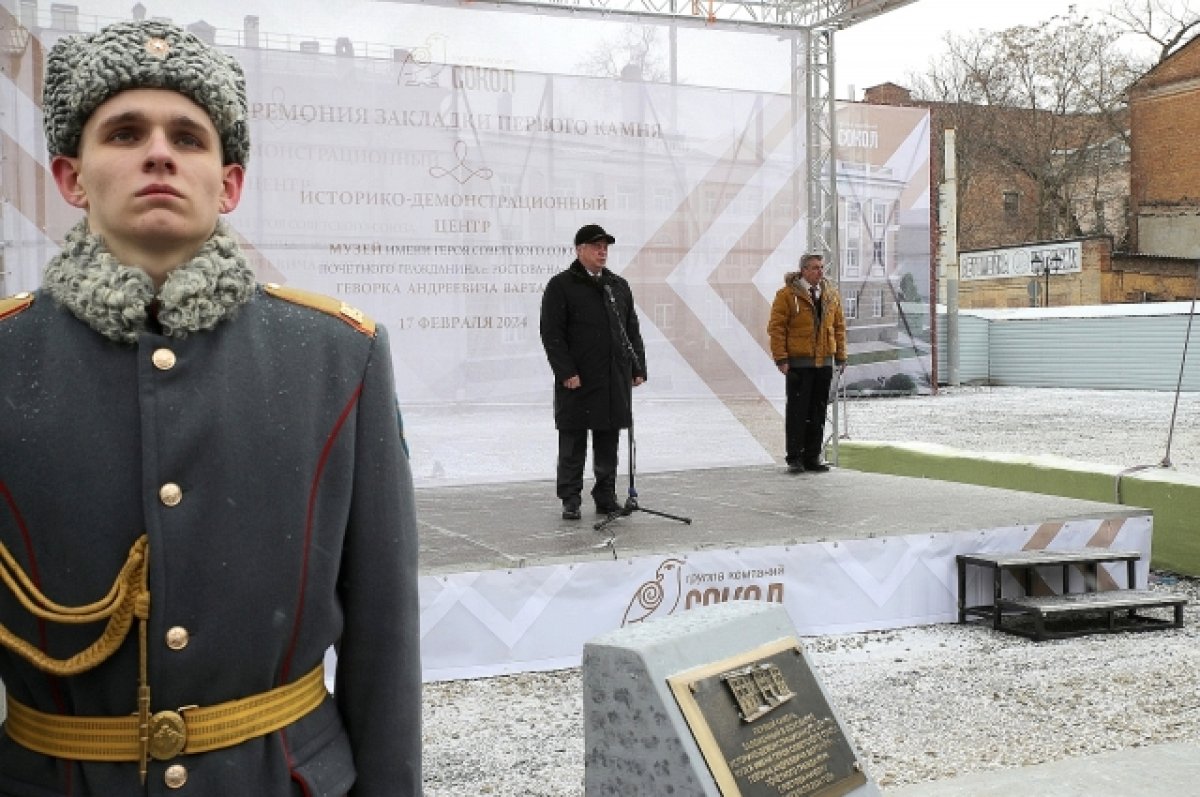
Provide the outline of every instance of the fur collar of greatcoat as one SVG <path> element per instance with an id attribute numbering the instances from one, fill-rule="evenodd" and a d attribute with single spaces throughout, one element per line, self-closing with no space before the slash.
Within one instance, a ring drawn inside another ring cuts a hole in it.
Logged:
<path id="1" fill-rule="evenodd" d="M 252 297 L 257 282 L 239 246 L 222 221 L 196 254 L 169 274 L 156 296 L 152 280 L 144 271 L 121 263 L 111 254 L 100 237 L 89 232 L 85 218 L 67 233 L 62 251 L 45 268 L 43 284 L 50 296 L 86 324 L 105 337 L 120 343 L 134 343 L 146 328 L 152 304 L 157 303 L 155 317 L 165 336 L 179 338 L 213 328 L 224 319 L 231 316 Z"/>

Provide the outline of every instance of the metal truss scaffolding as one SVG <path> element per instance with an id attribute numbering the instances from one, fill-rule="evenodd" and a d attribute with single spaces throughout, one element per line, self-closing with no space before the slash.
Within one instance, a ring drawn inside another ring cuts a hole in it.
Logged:
<path id="1" fill-rule="evenodd" d="M 456 7 L 505 9 L 574 16 L 589 15 L 600 17 L 625 16 L 694 23 L 710 27 L 743 29 L 764 28 L 774 31 L 818 29 L 839 30 L 911 3 L 917 0 L 736 0 L 727 3 L 716 0 L 477 0 L 468 4 L 460 0 L 378 0 L 382 2 L 420 3 Z"/>
<path id="2" fill-rule="evenodd" d="M 796 44 L 804 48 L 806 120 L 806 155 L 808 202 L 808 251 L 825 254 L 829 274 L 837 281 L 840 274 L 835 151 L 836 127 L 834 80 L 834 39 L 832 30 L 806 30 L 802 41 Z"/>
<path id="3" fill-rule="evenodd" d="M 662 23 L 699 25 L 711 28 L 793 34 L 793 104 L 803 102 L 806 122 L 806 146 L 808 251 L 825 253 L 830 277 L 840 275 L 835 152 L 836 130 L 835 117 L 834 32 L 912 3 L 918 0 L 736 0 L 728 3 L 717 0 L 478 0 L 468 5 L 461 0 L 378 0 L 382 2 L 398 2 L 573 16 L 593 16 L 597 18 L 627 17 Z"/>

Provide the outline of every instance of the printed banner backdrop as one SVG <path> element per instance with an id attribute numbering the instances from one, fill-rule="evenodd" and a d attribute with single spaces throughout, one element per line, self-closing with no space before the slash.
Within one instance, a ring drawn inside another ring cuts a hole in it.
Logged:
<path id="1" fill-rule="evenodd" d="M 771 298 L 806 247 L 805 121 L 801 103 L 789 95 L 445 64 L 416 48 L 387 59 L 260 48 L 228 48 L 247 69 L 253 145 L 243 202 L 228 220 L 250 250 L 261 278 L 333 295 L 377 318 L 391 331 L 401 405 L 524 404 L 550 406 L 549 375 L 537 332 L 541 286 L 573 258 L 572 235 L 583 223 L 600 222 L 618 238 L 609 265 L 632 282 L 647 343 L 650 381 L 638 391 L 639 398 L 695 401 L 726 409 L 736 401 L 765 399 L 782 408 L 783 384 L 768 355 L 765 329 Z M 898 298 L 928 299 L 928 117 L 924 111 L 850 104 L 839 112 L 838 170 L 843 241 L 843 290 L 852 306 L 850 386 L 858 390 L 927 390 L 930 358 L 923 321 L 899 312 Z M 25 28 L 2 10 L 11 33 L 2 54 L 9 66 L 0 78 L 0 131 L 6 199 L 3 210 L 5 291 L 33 290 L 64 232 L 78 217 L 59 198 L 48 171 L 41 130 L 41 59 L 59 31 Z M 731 413 L 731 448 L 743 447 L 748 433 Z M 680 454 L 674 467 L 718 465 Z M 766 446 L 758 446 L 749 461 L 763 462 Z"/>
<path id="2" fill-rule="evenodd" d="M 1089 519 L 1057 524 L 821 542 L 782 547 L 711 550 L 676 556 L 650 556 L 616 561 L 584 562 L 421 578 L 423 676 L 430 682 L 578 666 L 585 641 L 627 624 L 677 614 L 693 607 L 731 600 L 763 600 L 783 603 L 799 635 L 844 633 L 957 621 L 957 554 L 1016 551 L 1026 549 L 1069 550 L 1087 546 L 1140 551 L 1138 583 L 1147 579 L 1152 520 L 1149 515 L 1121 520 Z M 968 600 L 973 606 L 991 602 L 991 574 L 974 567 L 968 573 Z M 1124 586 L 1125 563 L 1105 568 L 1102 579 Z M 1052 581 L 1046 587 L 1060 593 L 1062 584 Z"/>

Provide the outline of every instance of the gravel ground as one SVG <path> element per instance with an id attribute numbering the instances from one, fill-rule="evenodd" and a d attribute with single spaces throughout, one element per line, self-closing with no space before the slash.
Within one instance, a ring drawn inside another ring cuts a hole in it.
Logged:
<path id="1" fill-rule="evenodd" d="M 1136 634 L 1100 635 L 1037 643 L 981 626 L 946 625 L 804 639 L 818 674 L 873 779 L 883 788 L 940 780 L 977 771 L 1018 767 L 1101 752 L 1169 742 L 1200 742 L 1200 580 L 1153 572 L 1151 586 L 1189 597 L 1184 629 Z M 842 412 L 843 428 L 854 439 L 936 443 L 965 449 L 1035 455 L 1048 454 L 1127 467 L 1163 462 L 1175 396 L 1163 393 L 1042 389 L 963 388 L 924 398 L 855 400 Z M 583 795 L 583 734 L 580 672 L 572 670 L 426 685 L 424 710 L 426 794 L 430 797 L 578 797 Z M 1200 473 L 1200 395 L 1181 396 L 1170 446 L 1170 464 L 1178 470 Z"/>

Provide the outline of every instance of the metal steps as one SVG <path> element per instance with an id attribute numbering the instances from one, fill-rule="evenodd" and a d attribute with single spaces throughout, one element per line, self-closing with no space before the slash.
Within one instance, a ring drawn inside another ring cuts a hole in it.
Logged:
<path id="1" fill-rule="evenodd" d="M 1076 636 L 1087 634 L 1183 628 L 1183 611 L 1188 599 L 1150 590 L 1117 589 L 1100 592 L 1089 592 L 1050 596 L 1030 596 L 1001 600 L 998 605 L 1001 615 L 1001 630 L 1027 636 L 1035 640 Z M 1168 607 L 1173 610 L 1171 619 L 1142 614 L 1139 610 Z"/>
<path id="2" fill-rule="evenodd" d="M 1141 555 L 1135 551 L 1116 551 L 1100 548 L 1086 548 L 1070 551 L 1031 551 L 958 555 L 959 623 L 965 623 L 971 616 L 990 620 L 994 628 L 1038 640 L 1076 636 L 1087 634 L 1181 628 L 1187 599 L 1164 592 L 1136 588 L 1135 566 Z M 968 567 L 991 570 L 992 600 L 991 604 L 967 605 Z M 1100 564 L 1126 565 L 1125 588 L 1100 590 Z M 1042 576 L 1050 568 L 1060 575 L 1059 594 L 1034 594 L 1034 583 L 1047 583 Z M 1023 595 L 1003 596 L 1006 571 L 1022 587 Z M 1144 614 L 1147 609 L 1169 609 L 1171 617 Z M 1070 592 L 1073 583 L 1083 591 Z M 1072 579 L 1072 570 L 1079 574 Z"/>

